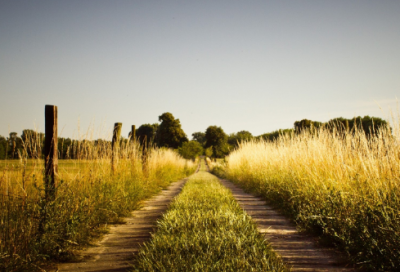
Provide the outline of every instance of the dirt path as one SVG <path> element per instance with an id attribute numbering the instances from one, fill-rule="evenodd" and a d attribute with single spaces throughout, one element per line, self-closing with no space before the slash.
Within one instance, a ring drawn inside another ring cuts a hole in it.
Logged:
<path id="1" fill-rule="evenodd" d="M 325 271 L 329 272 L 344 271 L 348 272 L 356 270 L 345 267 L 343 263 L 339 258 L 337 253 L 318 247 L 315 242 L 315 238 L 298 232 L 293 224 L 287 219 L 274 210 L 261 199 L 246 193 L 240 188 L 228 180 L 220 179 L 221 183 L 232 191 L 234 196 L 241 206 L 253 219 L 257 223 L 259 231 L 264 234 L 266 238 L 271 244 L 275 251 L 279 253 L 287 264 L 292 267 L 292 271 Z"/>
<path id="2" fill-rule="evenodd" d="M 131 267 L 130 263 L 134 256 L 138 251 L 141 244 L 150 239 L 150 233 L 154 231 L 156 226 L 156 221 L 166 210 L 168 205 L 175 196 L 179 194 L 187 179 L 187 178 L 180 181 L 173 183 L 159 194 L 143 202 L 143 208 L 139 210 L 133 211 L 130 217 L 125 218 L 126 224 L 112 226 L 109 233 L 98 243 L 98 246 L 92 247 L 82 253 L 83 257 L 85 261 L 77 263 L 67 263 L 59 264 L 58 271 L 63 272 L 89 271 L 92 272 L 122 272 L 128 271 Z"/>

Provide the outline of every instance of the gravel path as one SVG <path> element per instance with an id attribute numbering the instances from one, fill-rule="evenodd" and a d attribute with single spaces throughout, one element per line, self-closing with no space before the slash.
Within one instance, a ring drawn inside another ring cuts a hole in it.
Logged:
<path id="1" fill-rule="evenodd" d="M 274 210 L 261 199 L 246 193 L 240 188 L 228 180 L 220 179 L 221 183 L 226 187 L 230 189 L 242 208 L 249 214 L 258 225 L 258 229 L 266 238 L 271 244 L 274 250 L 281 255 L 283 259 L 293 271 L 325 271 L 329 272 L 344 271 L 348 272 L 353 271 L 357 271 L 350 268 L 346 268 L 343 261 L 340 258 L 337 253 L 317 246 L 315 238 L 298 232 L 295 226 L 287 219 Z"/>

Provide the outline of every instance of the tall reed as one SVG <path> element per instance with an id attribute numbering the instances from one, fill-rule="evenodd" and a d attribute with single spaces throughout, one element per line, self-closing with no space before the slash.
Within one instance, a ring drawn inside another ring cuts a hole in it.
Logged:
<path id="1" fill-rule="evenodd" d="M 166 149 L 150 148 L 147 153 L 148 172 L 143 174 L 142 155 L 142 147 L 134 142 L 122 142 L 118 157 L 116 170 L 111 172 L 111 144 L 107 141 L 77 141 L 70 149 L 79 160 L 60 160 L 57 190 L 55 201 L 45 201 L 43 180 L 44 162 L 41 158 L 28 159 L 28 147 L 36 146 L 40 148 L 40 143 L 35 144 L 24 142 L 25 149 L 20 155 L 20 160 L 0 161 L 0 271 L 41 271 L 40 266 L 48 260 L 63 260 L 73 258 L 75 250 L 87 245 L 95 237 L 102 233 L 106 224 L 121 222 L 121 218 L 140 205 L 140 201 L 157 192 L 171 182 L 187 176 L 195 170 L 195 164 L 185 160 L 178 156 L 176 152 Z M 34 154 L 41 154 L 41 150 L 36 150 Z"/>
<path id="2" fill-rule="evenodd" d="M 228 177 L 248 189 L 261 195 L 292 217 L 301 228 L 318 233 L 347 253 L 354 262 L 371 269 L 384 271 L 400 269 L 400 146 L 399 142 L 400 126 L 396 122 L 393 132 L 388 128 L 378 131 L 376 137 L 367 137 L 362 131 L 355 129 L 344 134 L 341 130 L 323 128 L 317 131 L 282 136 L 274 142 L 254 141 L 240 144 L 238 149 L 228 156 L 226 173 Z"/>

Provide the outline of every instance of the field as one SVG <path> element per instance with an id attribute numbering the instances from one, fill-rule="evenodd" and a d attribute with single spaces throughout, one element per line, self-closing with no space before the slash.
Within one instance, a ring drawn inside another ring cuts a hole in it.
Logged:
<path id="1" fill-rule="evenodd" d="M 368 138 L 363 132 L 355 130 L 345 133 L 324 129 L 289 135 L 279 138 L 276 142 L 254 141 L 241 143 L 238 149 L 230 154 L 226 159 L 226 165 L 213 168 L 218 172 L 223 167 L 225 176 L 243 187 L 261 196 L 288 215 L 304 230 L 320 235 L 322 242 L 338 247 L 348 255 L 352 262 L 374 271 L 394 271 L 400 267 L 400 148 L 399 140 L 400 130 L 397 124 L 391 133 L 389 128 L 378 133 L 377 137 Z"/>
<path id="2" fill-rule="evenodd" d="M 158 192 L 170 183 L 194 172 L 196 165 L 179 157 L 174 151 L 166 149 L 149 149 L 145 167 L 143 168 L 141 154 L 137 145 L 131 145 L 121 151 L 115 170 L 111 172 L 111 159 L 109 155 L 95 157 L 94 145 L 89 159 L 73 160 L 60 160 L 57 190 L 55 199 L 50 201 L 45 200 L 43 179 L 44 161 L 39 159 L 28 159 L 0 161 L 0 271 L 41 271 L 39 267 L 48 260 L 65 260 L 73 258 L 75 250 L 87 245 L 96 237 L 104 233 L 107 224 L 121 222 L 121 218 L 140 205 L 140 201 Z"/>
<path id="3" fill-rule="evenodd" d="M 181 193 L 171 205 L 169 209 L 158 223 L 158 228 L 151 241 L 144 245 L 138 256 L 136 263 L 135 271 L 288 271 L 269 245 L 265 243 L 263 236 L 258 232 L 250 217 L 241 209 L 229 190 L 220 184 L 218 179 L 205 171 L 204 161 L 201 171 L 190 177 Z"/>

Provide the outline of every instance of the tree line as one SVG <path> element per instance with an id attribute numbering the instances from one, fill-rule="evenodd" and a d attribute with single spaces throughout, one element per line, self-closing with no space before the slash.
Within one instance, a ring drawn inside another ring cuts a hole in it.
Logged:
<path id="1" fill-rule="evenodd" d="M 236 133 L 226 134 L 220 126 L 210 126 L 203 132 L 194 132 L 190 141 L 181 127 L 180 120 L 175 118 L 171 113 L 165 112 L 157 118 L 160 123 L 144 124 L 135 129 L 135 140 L 144 147 L 151 147 L 149 146 L 171 148 L 177 150 L 181 156 L 187 159 L 193 159 L 201 155 L 217 158 L 223 158 L 236 148 L 240 142 L 247 141 L 254 139 L 261 139 L 269 141 L 273 141 L 282 135 L 289 135 L 301 133 L 305 131 L 312 131 L 324 127 L 342 134 L 352 133 L 357 129 L 363 131 L 369 137 L 374 136 L 382 127 L 387 127 L 388 123 L 384 120 L 378 117 L 360 116 L 349 119 L 340 117 L 332 119 L 325 123 L 306 119 L 294 122 L 294 127 L 290 129 L 282 129 L 267 133 L 257 136 L 253 136 L 249 131 L 243 130 Z M 0 159 L 14 159 L 19 158 L 23 154 L 30 158 L 38 158 L 42 156 L 42 148 L 44 145 L 44 134 L 36 132 L 33 130 L 25 129 L 19 138 L 16 132 L 11 132 L 8 138 L 0 136 Z M 58 143 L 59 159 L 81 159 L 86 158 L 90 159 L 90 146 L 97 146 L 96 152 L 108 156 L 110 141 L 100 139 L 92 141 L 88 140 L 73 140 L 69 138 L 59 138 Z M 128 138 L 121 137 L 120 141 L 122 145 L 127 144 L 133 136 L 129 133 Z"/>

